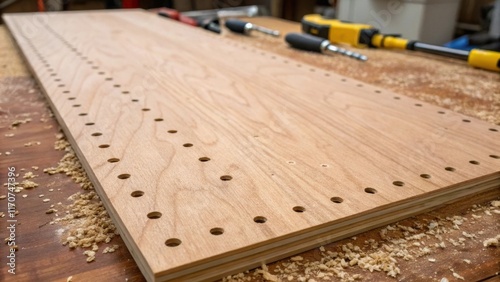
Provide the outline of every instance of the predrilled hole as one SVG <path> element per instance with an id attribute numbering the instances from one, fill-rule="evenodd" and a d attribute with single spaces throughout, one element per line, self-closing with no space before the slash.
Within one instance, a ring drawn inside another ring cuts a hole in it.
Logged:
<path id="1" fill-rule="evenodd" d="M 224 175 L 219 178 L 223 181 L 228 181 L 232 180 L 232 176 L 228 175 Z"/>
<path id="2" fill-rule="evenodd" d="M 122 174 L 118 175 L 118 178 L 121 179 L 126 179 L 130 178 L 131 175 L 129 174 Z"/>
<path id="3" fill-rule="evenodd" d="M 98 69 L 98 66 L 92 66 L 92 69 Z"/>
<path id="4" fill-rule="evenodd" d="M 58 82 L 62 80 L 60 79 L 56 78 L 58 79 L 54 79 L 54 81 Z"/>
<path id="5" fill-rule="evenodd" d="M 177 133 L 177 130 L 169 130 L 166 132 L 173 134 Z"/>
<path id="6" fill-rule="evenodd" d="M 75 107 L 80 107 L 82 105 L 78 104 L 75 104 L 71 106 Z"/>
<path id="7" fill-rule="evenodd" d="M 332 197 L 330 200 L 335 203 L 342 203 L 343 201 L 344 200 L 340 197 Z"/>
<path id="8" fill-rule="evenodd" d="M 144 192 L 139 190 L 135 191 L 134 190 L 131 194 L 132 197 L 140 197 L 144 195 Z"/>
<path id="9" fill-rule="evenodd" d="M 87 116 L 87 113 L 80 113 L 79 116 Z"/>
<path id="10" fill-rule="evenodd" d="M 94 132 L 96 133 L 92 133 L 91 136 L 100 136 L 103 134 L 99 132 Z"/>
<path id="11" fill-rule="evenodd" d="M 85 123 L 86 126 L 91 126 L 95 124 L 96 123 L 90 122 L 89 123 Z"/>
<path id="12" fill-rule="evenodd" d="M 489 155 L 489 157 L 496 159 L 500 159 L 500 156 L 496 155 Z"/>
<path id="13" fill-rule="evenodd" d="M 357 84 L 357 87 L 363 87 L 363 84 Z"/>
<path id="14" fill-rule="evenodd" d="M 477 165 L 481 164 L 479 162 L 475 160 L 472 160 L 468 162 L 471 164 Z"/>
<path id="15" fill-rule="evenodd" d="M 162 118 L 158 118 L 154 119 L 154 121 L 159 122 L 165 120 Z"/>
<path id="16" fill-rule="evenodd" d="M 116 158 L 111 158 L 107 160 L 107 161 L 111 163 L 115 163 L 120 161 L 120 159 Z"/>
<path id="17" fill-rule="evenodd" d="M 456 169 L 452 167 L 445 167 L 445 170 L 452 172 L 454 172 Z"/>
<path id="18" fill-rule="evenodd" d="M 342 82 L 346 82 L 347 80 L 343 78 L 341 80 Z"/>
<path id="19" fill-rule="evenodd" d="M 139 100 L 137 99 L 133 99 L 130 101 L 135 102 L 139 102 Z"/>
<path id="20" fill-rule="evenodd" d="M 67 94 L 71 92 L 67 90 L 66 90 L 62 92 L 65 94 Z"/>
<path id="21" fill-rule="evenodd" d="M 182 147 L 191 147 L 194 145 L 190 143 L 186 143 L 182 145 L 184 146 Z"/>
<path id="22" fill-rule="evenodd" d="M 105 78 L 106 81 L 111 81 L 113 79 L 110 77 Z"/>
<path id="23" fill-rule="evenodd" d="M 148 108 L 143 108 L 142 111 L 150 111 L 150 109 Z"/>
<path id="24" fill-rule="evenodd" d="M 374 194 L 377 193 L 377 190 L 373 188 L 369 187 L 368 187 L 364 189 L 365 192 L 370 194 Z"/>
<path id="25" fill-rule="evenodd" d="M 490 131 L 497 132 L 498 130 L 494 128 L 489 128 Z"/>
<path id="26" fill-rule="evenodd" d="M 380 94 L 382 92 L 379 90 L 375 90 L 375 93 Z"/>
<path id="27" fill-rule="evenodd" d="M 466 123 L 470 123 L 471 121 L 467 119 L 463 119 L 462 121 Z"/>
<path id="28" fill-rule="evenodd" d="M 431 175 L 427 174 L 420 174 L 420 177 L 426 179 L 430 179 L 431 177 Z"/>
<path id="29" fill-rule="evenodd" d="M 415 106 L 420 107 L 422 107 L 422 104 L 418 103 L 416 103 Z"/>
<path id="30" fill-rule="evenodd" d="M 97 147 L 101 148 L 108 148 L 111 146 L 108 144 L 102 144 Z"/>
<path id="31" fill-rule="evenodd" d="M 51 76 L 57 76 L 57 74 L 56 73 L 52 73 Z"/>
<path id="32" fill-rule="evenodd" d="M 61 84 L 59 85 L 57 86 L 59 87 L 65 87 L 65 84 Z"/>
<path id="33" fill-rule="evenodd" d="M 329 77 L 330 77 L 330 74 L 328 73 L 324 73 L 324 76 Z"/>
<path id="34" fill-rule="evenodd" d="M 262 224 L 266 222 L 267 220 L 267 218 L 263 216 L 257 216 L 253 218 L 254 222 Z"/>
<path id="35" fill-rule="evenodd" d="M 397 96 L 395 96 L 394 99 L 396 100 L 400 100 L 401 98 Z"/>
<path id="36" fill-rule="evenodd" d="M 127 91 L 122 91 L 122 94 L 129 94 L 131 92 Z"/>
<path id="37" fill-rule="evenodd" d="M 394 180 L 393 185 L 401 187 L 404 186 L 404 182 L 400 181 L 395 181 Z"/>
<path id="38" fill-rule="evenodd" d="M 298 213 L 302 213 L 305 212 L 306 209 L 304 207 L 300 206 L 296 206 L 292 208 L 293 210 L 294 211 Z"/>
<path id="39" fill-rule="evenodd" d="M 206 157 L 200 157 L 199 160 L 201 162 L 207 162 L 211 160 L 210 158 Z"/>
<path id="40" fill-rule="evenodd" d="M 216 227 L 218 228 L 214 228 L 210 229 L 210 233 L 213 235 L 214 235 L 218 236 L 223 234 L 224 233 L 224 229 L 222 228 Z"/>
<path id="41" fill-rule="evenodd" d="M 101 72 L 103 71 L 97 73 L 100 75 L 104 75 L 105 73 L 106 72 Z"/>
<path id="42" fill-rule="evenodd" d="M 294 165 L 297 163 L 295 161 L 291 160 L 287 162 L 289 163 L 287 164 Z"/>
<path id="43" fill-rule="evenodd" d="M 180 239 L 174 238 L 170 238 L 172 239 L 169 239 L 165 241 L 165 245 L 169 247 L 175 247 L 179 246 L 182 242 Z"/>
<path id="44" fill-rule="evenodd" d="M 311 72 L 315 72 L 315 69 L 311 68 L 310 70 Z"/>
<path id="45" fill-rule="evenodd" d="M 147 217 L 151 219 L 157 219 L 161 218 L 162 214 L 160 212 L 156 211 L 152 212 L 151 212 L 147 214 Z"/>
<path id="46" fill-rule="evenodd" d="M 73 97 L 69 97 L 68 100 L 75 100 L 77 98 Z"/>
<path id="47" fill-rule="evenodd" d="M 438 111 L 438 114 L 445 114 L 445 112 L 443 111 Z"/>
<path id="48" fill-rule="evenodd" d="M 326 168 L 330 167 L 329 166 L 328 164 L 321 164 L 321 167 Z"/>
<path id="49" fill-rule="evenodd" d="M 114 84 L 116 85 L 112 85 L 116 88 L 118 88 L 122 86 L 118 84 Z"/>

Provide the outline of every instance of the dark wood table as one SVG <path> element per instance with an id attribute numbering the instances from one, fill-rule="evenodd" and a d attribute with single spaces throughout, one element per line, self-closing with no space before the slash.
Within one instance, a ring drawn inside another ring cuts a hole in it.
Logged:
<path id="1" fill-rule="evenodd" d="M 108 244 L 100 243 L 94 261 L 87 263 L 83 248 L 72 249 L 62 244 L 69 231 L 83 227 L 85 220 L 77 219 L 53 223 L 54 219 L 64 216 L 67 209 L 75 201 L 68 198 L 77 193 L 87 194 L 91 191 L 81 189 L 80 185 L 65 174 L 48 175 L 43 169 L 56 166 L 66 152 L 54 149 L 54 144 L 59 138 L 60 129 L 9 36 L 4 26 L 0 26 L 0 176 L 2 183 L 7 182 L 8 168 L 13 166 L 18 174 L 17 181 L 22 183 L 24 174 L 31 172 L 38 176 L 32 179 L 39 187 L 15 192 L 16 216 L 15 242 L 17 246 L 15 275 L 8 273 L 7 258 L 9 251 L 6 244 L 0 250 L 0 281 L 143 281 L 144 279 L 121 238 L 117 235 Z M 378 251 L 367 246 L 364 241 L 379 242 L 379 250 L 384 251 L 384 245 L 394 246 L 394 239 L 405 239 L 408 251 L 414 255 L 412 259 L 395 258 L 400 272 L 395 279 L 402 281 L 440 281 L 445 277 L 450 281 L 482 281 L 500 281 L 500 251 L 498 247 L 484 247 L 484 241 L 499 234 L 500 216 L 491 205 L 492 201 L 500 199 L 500 188 L 450 204 L 421 215 L 402 221 L 386 234 L 387 229 L 380 228 L 362 233 L 355 237 L 325 245 L 325 252 L 344 252 L 349 243 L 359 246 L 368 255 Z M 261 48 L 297 59 L 316 68 L 325 68 L 364 82 L 374 84 L 494 123 L 500 123 L 500 76 L 496 73 L 474 69 L 454 60 L 416 53 L 375 50 L 363 50 L 371 58 L 365 64 L 344 58 L 297 52 L 283 45 L 282 38 L 277 39 L 258 34 L 249 37 L 225 33 L 221 35 L 247 45 L 258 53 Z M 281 275 L 277 268 L 283 269 L 293 261 L 287 259 L 268 265 L 269 274 L 278 275 L 282 281 L 309 281 L 330 281 L 322 277 L 327 271 L 320 271 L 317 266 L 325 253 L 315 249 L 302 254 L 293 260 L 296 264 L 311 262 L 314 270 L 308 274 L 306 265 L 299 265 L 295 273 Z M 343 267 L 349 278 L 359 273 L 365 281 L 395 281 L 383 271 L 370 272 L 355 265 Z M 285 31 L 299 31 L 299 24 L 271 18 L 251 19 L 255 23 Z M 445 232 L 437 240 L 435 235 L 424 236 L 418 240 L 410 240 L 409 236 L 427 228 L 431 222 L 438 222 Z M 0 237 L 9 237 L 7 207 L 9 199 L 0 199 L 1 222 Z M 264 281 L 275 277 L 260 272 L 250 271 L 234 281 Z M 105 247 L 119 245 L 115 252 L 103 254 Z M 425 254 L 418 252 L 428 245 L 431 253 Z M 3 186 L 0 196 L 7 195 L 7 187 Z M 56 212 L 47 214 L 52 205 Z M 443 241 L 446 247 L 435 247 Z"/>

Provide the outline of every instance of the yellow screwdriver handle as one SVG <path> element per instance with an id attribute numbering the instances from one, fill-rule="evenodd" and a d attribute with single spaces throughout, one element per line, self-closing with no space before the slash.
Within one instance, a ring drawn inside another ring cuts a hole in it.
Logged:
<path id="1" fill-rule="evenodd" d="M 486 50 L 474 49 L 470 51 L 468 58 L 468 63 L 472 66 L 479 68 L 500 72 L 500 52 L 490 51 Z"/>
<path id="2" fill-rule="evenodd" d="M 392 36 L 386 36 L 382 34 L 377 34 L 373 36 L 372 41 L 372 45 L 378 48 L 387 48 L 402 49 L 406 49 L 409 41 L 406 39 L 401 38 Z"/>

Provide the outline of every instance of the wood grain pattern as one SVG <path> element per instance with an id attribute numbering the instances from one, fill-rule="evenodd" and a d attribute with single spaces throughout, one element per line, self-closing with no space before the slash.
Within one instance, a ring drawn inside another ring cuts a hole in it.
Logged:
<path id="1" fill-rule="evenodd" d="M 498 127 L 448 111 L 408 98 L 393 99 L 397 94 L 338 76 L 289 59 L 234 43 L 176 23 L 162 20 L 138 11 L 35 15 L 9 15 L 5 19 L 50 100 L 60 122 L 69 136 L 140 267 L 148 280 L 189 277 L 201 279 L 259 264 L 262 260 L 273 259 L 318 245 L 325 240 L 332 240 L 427 209 L 447 200 L 499 186 Z M 345 227 L 355 223 L 361 224 L 351 231 Z M 266 223 L 256 223 L 257 217 L 266 217 Z M 182 244 L 176 247 L 165 246 L 177 242 Z"/>

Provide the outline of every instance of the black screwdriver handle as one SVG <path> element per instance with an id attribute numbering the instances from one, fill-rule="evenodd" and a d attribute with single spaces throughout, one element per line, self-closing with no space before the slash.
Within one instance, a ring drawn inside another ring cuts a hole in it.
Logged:
<path id="1" fill-rule="evenodd" d="M 225 22 L 225 26 L 230 30 L 234 32 L 245 34 L 246 32 L 245 27 L 247 24 L 247 22 L 242 21 L 235 19 L 227 19 Z"/>
<path id="2" fill-rule="evenodd" d="M 307 51 L 322 52 L 322 44 L 326 39 L 307 34 L 295 33 L 288 33 L 285 37 L 286 42 L 290 44 L 293 47 L 299 49 L 305 50 Z"/>

